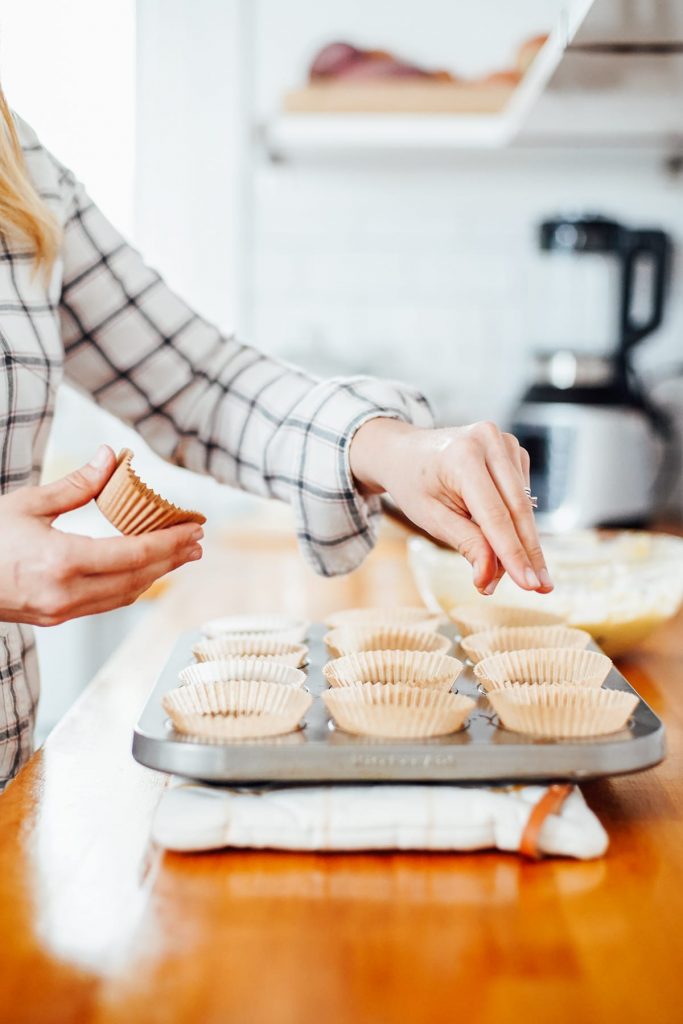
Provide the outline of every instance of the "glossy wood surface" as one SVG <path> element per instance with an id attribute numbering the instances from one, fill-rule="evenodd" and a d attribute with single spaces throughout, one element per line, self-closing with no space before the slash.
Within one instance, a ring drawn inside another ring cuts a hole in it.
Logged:
<path id="1" fill-rule="evenodd" d="M 149 823 L 166 778 L 136 765 L 130 754 L 132 727 L 178 630 L 221 612 L 282 607 L 317 618 L 340 606 L 415 599 L 399 542 L 385 541 L 359 572 L 340 580 L 317 580 L 302 564 L 291 545 L 277 537 L 237 535 L 169 588 L 0 800 L 0 1022 L 153 1024 L 309 1024 L 393 1024 L 397 1022 L 617 1021 L 665 1024 L 683 1019 L 683 616 L 619 666 L 668 726 L 669 756 L 661 766 L 640 775 L 586 785 L 583 790 L 611 836 L 607 857 L 587 864 L 561 860 L 527 864 L 514 855 L 316 854 L 229 852 L 195 855 L 167 855 L 149 846 Z"/>

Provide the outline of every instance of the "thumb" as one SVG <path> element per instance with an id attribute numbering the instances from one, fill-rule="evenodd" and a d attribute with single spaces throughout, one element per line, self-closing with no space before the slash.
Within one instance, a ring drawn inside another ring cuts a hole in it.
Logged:
<path id="1" fill-rule="evenodd" d="M 36 488 L 35 495 L 37 500 L 35 510 L 37 514 L 53 519 L 61 514 L 83 506 L 100 493 L 116 468 L 116 458 L 112 449 L 106 445 L 101 445 L 91 461 L 58 481 Z"/>

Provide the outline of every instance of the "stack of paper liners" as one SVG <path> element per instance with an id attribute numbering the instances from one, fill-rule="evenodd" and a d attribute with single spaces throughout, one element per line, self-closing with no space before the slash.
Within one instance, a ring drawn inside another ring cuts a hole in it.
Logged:
<path id="1" fill-rule="evenodd" d="M 206 520 L 203 515 L 195 511 L 183 510 L 165 499 L 144 484 L 133 470 L 130 464 L 134 453 L 128 449 L 124 449 L 119 453 L 116 469 L 96 500 L 96 504 L 105 517 L 122 533 L 127 535 L 144 533 L 167 527 L 189 522 L 203 524 Z"/>
<path id="2" fill-rule="evenodd" d="M 220 683 L 196 683 L 182 686 L 165 694 L 162 704 L 177 731 L 199 737 L 230 739 L 248 739 L 285 734 L 297 728 L 312 703 L 312 696 L 303 689 L 260 680 L 234 680 Z"/>
<path id="3" fill-rule="evenodd" d="M 391 738 L 425 738 L 449 734 L 459 730 L 476 704 L 467 696 L 426 688 L 376 683 L 356 683 L 349 686 L 328 690 L 321 695 L 336 724 L 345 731 L 353 734 Z"/>
<path id="4" fill-rule="evenodd" d="M 483 604 L 456 605 L 447 612 L 450 619 L 455 623 L 462 637 L 470 634 L 501 626 L 546 626 L 563 624 L 563 619 L 556 614 L 535 609 L 481 603 Z"/>
<path id="5" fill-rule="evenodd" d="M 446 653 L 451 648 L 451 642 L 447 637 L 434 632 L 397 626 L 385 626 L 374 628 L 359 628 L 347 626 L 335 629 L 326 634 L 324 640 L 331 657 L 338 658 L 348 654 L 364 651 L 381 650 L 403 650 Z"/>
<path id="6" fill-rule="evenodd" d="M 573 648 L 556 648 L 552 649 L 535 649 L 500 652 L 483 659 L 474 667 L 475 677 L 487 691 L 522 684 L 560 684 L 598 688 L 603 684 L 612 666 L 611 660 L 603 653 Z"/>
<path id="7" fill-rule="evenodd" d="M 233 634 L 220 636 L 213 639 L 204 639 L 193 646 L 192 652 L 197 662 L 210 662 L 232 657 L 251 657 L 267 661 L 275 661 L 298 669 L 307 660 L 308 650 L 305 644 L 282 641 L 276 636 L 265 634 Z"/>
<path id="8" fill-rule="evenodd" d="M 591 635 L 583 630 L 559 625 L 547 626 L 497 627 L 478 633 L 474 633 L 462 638 L 460 646 L 474 664 L 493 654 L 504 651 L 545 648 L 570 648 L 585 649 L 591 641 Z"/>
<path id="9" fill-rule="evenodd" d="M 624 728 L 638 703 L 638 697 L 634 694 L 618 690 L 547 684 L 523 684 L 508 689 L 494 690 L 489 695 L 489 699 L 503 726 L 509 730 L 550 739 L 566 739 L 604 735 L 617 732 Z"/>
<path id="10" fill-rule="evenodd" d="M 178 678 L 181 685 L 201 683 L 219 683 L 237 680 L 252 680 L 297 687 L 303 686 L 306 676 L 303 671 L 276 661 L 250 657 L 233 657 L 215 661 L 209 661 L 188 666 L 180 672 Z"/>
<path id="11" fill-rule="evenodd" d="M 358 682 L 366 682 L 423 687 L 449 691 L 463 669 L 463 663 L 444 654 L 413 651 L 390 651 L 370 651 L 351 654 L 329 662 L 322 670 L 329 685 L 333 687 L 348 686 Z"/>
<path id="12" fill-rule="evenodd" d="M 373 628 L 385 626 L 398 626 L 425 630 L 436 631 L 444 620 L 443 616 L 429 611 L 426 607 L 414 606 L 351 608 L 333 613 L 326 618 L 325 623 L 330 629 L 348 626 L 352 627 Z"/>

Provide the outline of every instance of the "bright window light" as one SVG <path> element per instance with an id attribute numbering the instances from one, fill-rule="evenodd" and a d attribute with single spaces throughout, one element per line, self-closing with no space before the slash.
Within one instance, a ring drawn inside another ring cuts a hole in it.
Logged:
<path id="1" fill-rule="evenodd" d="M 135 0 L 0 0 L 0 77 L 10 106 L 30 124 L 58 159 L 71 168 L 115 225 L 130 237 L 133 226 L 133 190 L 135 122 Z"/>

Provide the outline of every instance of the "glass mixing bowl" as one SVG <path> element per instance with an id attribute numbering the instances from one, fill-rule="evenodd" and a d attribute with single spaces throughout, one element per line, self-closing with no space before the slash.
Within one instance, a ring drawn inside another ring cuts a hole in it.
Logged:
<path id="1" fill-rule="evenodd" d="M 683 601 L 683 539 L 669 535 L 636 531 L 584 530 L 543 538 L 544 549 L 555 588 L 550 595 L 523 592 L 505 575 L 492 598 L 483 598 L 472 585 L 470 566 L 462 556 L 442 549 L 422 538 L 412 538 L 409 542 L 409 562 L 422 599 L 430 609 L 447 611 L 456 604 L 490 601 L 500 604 L 539 608 L 558 613 L 570 624 L 587 630 L 610 656 L 618 655 L 637 644 L 675 614 Z"/>

